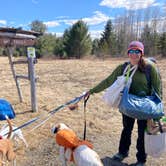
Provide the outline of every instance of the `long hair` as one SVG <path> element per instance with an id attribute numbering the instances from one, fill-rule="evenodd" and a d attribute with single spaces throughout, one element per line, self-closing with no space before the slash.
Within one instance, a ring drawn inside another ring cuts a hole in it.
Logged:
<path id="1" fill-rule="evenodd" d="M 145 72 L 146 63 L 145 60 L 142 55 L 141 55 L 140 59 L 138 63 L 138 70 L 142 72 Z"/>

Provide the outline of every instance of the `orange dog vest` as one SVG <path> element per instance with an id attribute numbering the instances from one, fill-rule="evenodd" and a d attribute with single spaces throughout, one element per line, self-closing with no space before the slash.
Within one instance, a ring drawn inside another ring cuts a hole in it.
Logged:
<path id="1" fill-rule="evenodd" d="M 66 148 L 68 148 L 72 149 L 73 152 L 74 150 L 74 149 L 80 145 L 86 145 L 90 148 L 92 149 L 93 147 L 93 145 L 89 142 L 88 141 L 79 139 L 75 133 L 76 132 L 74 132 L 71 130 L 64 129 L 59 131 L 56 134 L 56 135 L 55 139 L 57 144 Z M 73 154 L 71 157 L 71 161 L 73 161 Z"/>

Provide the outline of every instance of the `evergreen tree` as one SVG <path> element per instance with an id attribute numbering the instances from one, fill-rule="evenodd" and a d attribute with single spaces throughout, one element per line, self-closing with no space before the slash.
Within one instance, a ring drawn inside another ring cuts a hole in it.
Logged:
<path id="1" fill-rule="evenodd" d="M 63 40 L 64 50 L 66 53 L 69 58 L 71 55 L 71 47 L 70 40 L 71 38 L 70 33 L 70 29 L 72 28 L 69 28 L 65 30 L 63 36 Z"/>
<path id="2" fill-rule="evenodd" d="M 38 57 L 53 55 L 54 54 L 54 50 L 56 45 L 56 36 L 51 34 L 46 34 L 44 35 L 39 37 L 36 45 L 36 52 Z"/>
<path id="3" fill-rule="evenodd" d="M 99 44 L 100 40 L 98 39 L 94 39 L 92 43 L 92 54 L 97 55 L 95 56 L 99 56 Z"/>
<path id="4" fill-rule="evenodd" d="M 116 37 L 115 33 L 113 29 L 112 21 L 109 19 L 106 24 L 104 31 L 100 40 L 100 42 L 99 46 L 101 50 L 101 52 L 105 53 L 103 54 L 115 55 L 116 47 Z"/>
<path id="5" fill-rule="evenodd" d="M 4 56 L 4 48 L 2 47 L 0 47 L 0 56 Z"/>
<path id="6" fill-rule="evenodd" d="M 56 39 L 56 44 L 54 50 L 54 54 L 60 58 L 67 58 L 66 53 L 64 50 L 64 48 L 63 37 L 60 37 Z"/>
<path id="7" fill-rule="evenodd" d="M 86 24 L 81 20 L 80 20 L 74 24 L 71 28 L 67 29 L 64 33 L 64 47 L 65 51 L 69 57 L 72 57 L 81 58 L 81 57 L 90 53 L 92 48 L 92 44 L 90 36 L 88 33 L 88 28 Z"/>

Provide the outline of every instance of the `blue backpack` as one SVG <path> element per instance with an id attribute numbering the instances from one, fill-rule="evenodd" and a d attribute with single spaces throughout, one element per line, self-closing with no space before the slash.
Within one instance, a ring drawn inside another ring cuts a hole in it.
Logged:
<path id="1" fill-rule="evenodd" d="M 9 119 L 13 119 L 15 117 L 15 113 L 13 108 L 11 104 L 6 100 L 4 99 L 0 99 L 0 120 L 6 120 L 6 115 Z"/>

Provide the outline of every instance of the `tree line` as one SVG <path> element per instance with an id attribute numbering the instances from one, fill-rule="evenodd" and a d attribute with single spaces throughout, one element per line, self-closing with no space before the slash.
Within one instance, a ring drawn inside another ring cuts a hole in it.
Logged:
<path id="1" fill-rule="evenodd" d="M 166 57 L 166 19 L 157 17 L 157 13 L 153 11 L 153 19 L 149 19 L 149 13 L 142 15 L 133 11 L 121 17 L 118 17 L 114 20 L 109 19 L 106 24 L 100 38 L 92 39 L 89 32 L 88 25 L 82 20 L 78 21 L 70 27 L 66 29 L 61 37 L 57 37 L 56 34 L 47 33 L 47 28 L 45 24 L 41 21 L 37 20 L 32 21 L 30 25 L 31 30 L 42 33 L 41 35 L 37 40 L 36 46 L 36 51 L 37 57 L 51 56 L 59 58 L 81 58 L 86 55 L 95 56 L 100 58 L 109 57 L 122 57 L 126 55 L 126 51 L 128 43 L 133 40 L 138 40 L 143 42 L 145 47 L 145 56 L 152 56 L 161 55 L 162 57 Z M 16 48 L 15 53 L 16 56 L 25 55 L 25 48 Z M 5 53 L 1 47 L 0 51 L 0 55 Z"/>

